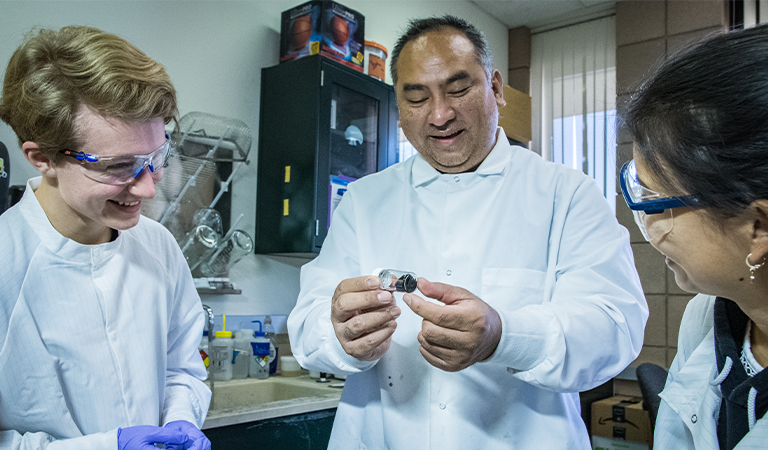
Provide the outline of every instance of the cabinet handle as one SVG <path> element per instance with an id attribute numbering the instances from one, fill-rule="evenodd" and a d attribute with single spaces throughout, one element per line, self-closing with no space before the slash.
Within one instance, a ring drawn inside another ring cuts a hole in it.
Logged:
<path id="1" fill-rule="evenodd" d="M 319 220 L 316 220 L 316 236 L 319 236 Z"/>

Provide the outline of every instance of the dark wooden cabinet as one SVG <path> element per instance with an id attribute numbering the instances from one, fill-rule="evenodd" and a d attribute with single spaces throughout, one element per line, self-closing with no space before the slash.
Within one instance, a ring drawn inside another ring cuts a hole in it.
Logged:
<path id="1" fill-rule="evenodd" d="M 319 55 L 316 55 L 262 69 L 256 200 L 255 252 L 265 254 L 314 254 L 319 252 L 327 233 L 333 210 L 345 191 L 348 182 L 383 169 L 398 162 L 398 112 L 392 86 Z"/>
<path id="2" fill-rule="evenodd" d="M 333 409 L 324 410 L 228 426 L 206 429 L 202 430 L 210 441 L 212 450 L 327 450 L 336 411 L 334 407 Z"/>

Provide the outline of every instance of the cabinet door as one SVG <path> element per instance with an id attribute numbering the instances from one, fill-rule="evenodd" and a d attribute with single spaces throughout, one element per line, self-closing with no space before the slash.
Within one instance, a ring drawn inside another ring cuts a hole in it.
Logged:
<path id="1" fill-rule="evenodd" d="M 321 113 L 319 119 L 319 146 L 317 168 L 317 224 L 315 246 L 319 252 L 330 225 L 333 212 L 343 196 L 348 183 L 386 167 L 389 159 L 380 157 L 387 154 L 390 141 L 390 123 L 391 109 L 389 90 L 374 80 L 356 73 L 351 73 L 329 64 L 323 64 L 321 95 Z"/>

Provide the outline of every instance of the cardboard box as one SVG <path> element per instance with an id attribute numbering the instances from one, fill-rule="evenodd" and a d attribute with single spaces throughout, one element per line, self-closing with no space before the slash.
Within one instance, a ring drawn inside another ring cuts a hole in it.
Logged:
<path id="1" fill-rule="evenodd" d="M 649 446 L 645 444 L 621 440 L 622 439 L 611 439 L 597 436 L 593 436 L 592 445 L 592 450 L 649 450 Z"/>
<path id="2" fill-rule="evenodd" d="M 652 431 L 648 412 L 642 408 L 642 397 L 615 396 L 593 402 L 592 407 L 592 422 L 591 431 L 593 438 L 593 448 L 635 448 L 626 446 L 622 447 L 611 446 L 595 447 L 596 441 L 606 443 L 605 439 L 631 442 L 644 445 L 644 448 L 650 448 L 652 444 Z"/>
<path id="3" fill-rule="evenodd" d="M 526 94 L 507 85 L 503 85 L 503 94 L 506 106 L 499 108 L 499 124 L 504 130 L 507 136 L 527 145 L 532 138 L 531 115 L 531 97 Z"/>
<path id="4" fill-rule="evenodd" d="M 313 0 L 282 12 L 281 18 L 280 63 L 311 55 L 319 54 L 328 57 L 357 70 L 363 73 L 364 51 L 364 16 L 358 12 L 333 1 L 325 0 Z"/>

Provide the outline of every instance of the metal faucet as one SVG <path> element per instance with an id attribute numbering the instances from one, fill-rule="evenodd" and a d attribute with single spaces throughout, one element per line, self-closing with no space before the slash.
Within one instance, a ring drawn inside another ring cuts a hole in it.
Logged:
<path id="1" fill-rule="evenodd" d="M 209 364 L 207 369 L 208 373 L 208 379 L 210 383 L 211 397 L 209 409 L 214 409 L 214 379 L 213 375 L 214 359 L 213 344 L 212 344 L 214 333 L 214 316 L 211 308 L 203 303 L 202 307 L 207 315 L 208 345 Z"/>

